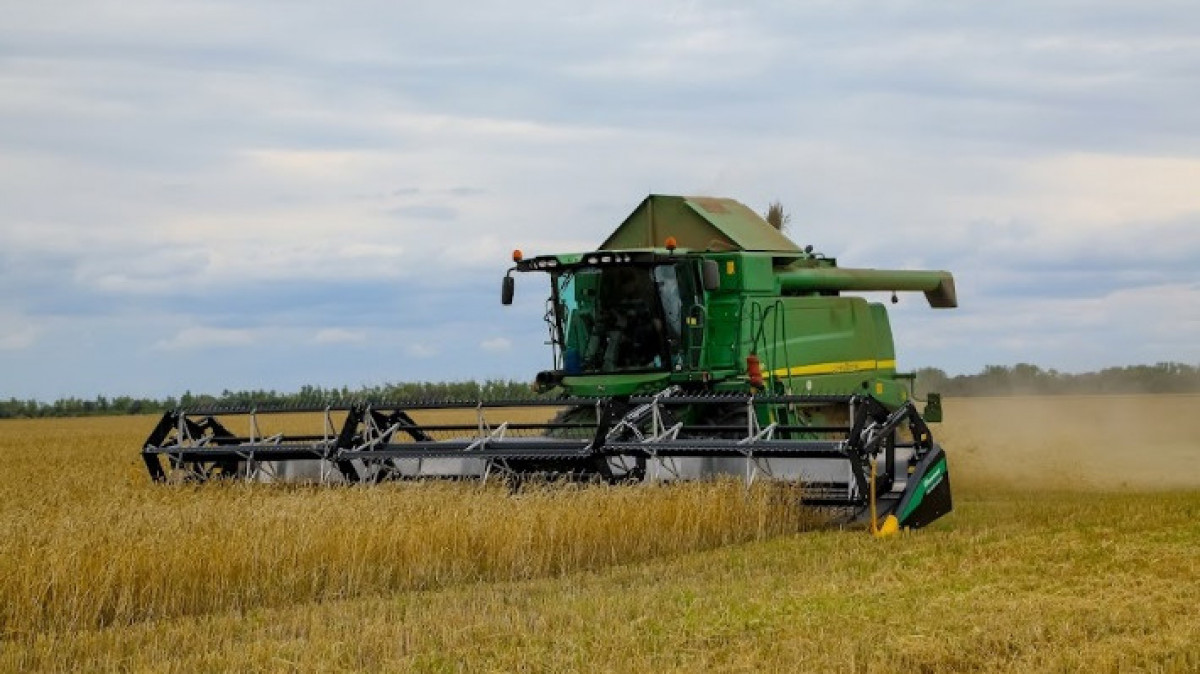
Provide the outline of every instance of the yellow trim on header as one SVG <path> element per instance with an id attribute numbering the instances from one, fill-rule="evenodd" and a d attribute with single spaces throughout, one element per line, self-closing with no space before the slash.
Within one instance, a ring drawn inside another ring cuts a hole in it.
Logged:
<path id="1" fill-rule="evenodd" d="M 849 373 L 867 371 L 873 371 L 879 369 L 894 369 L 896 365 L 896 360 L 872 360 L 845 361 L 796 366 L 782 369 L 772 370 L 771 374 L 778 377 L 785 376 L 800 376 Z"/>

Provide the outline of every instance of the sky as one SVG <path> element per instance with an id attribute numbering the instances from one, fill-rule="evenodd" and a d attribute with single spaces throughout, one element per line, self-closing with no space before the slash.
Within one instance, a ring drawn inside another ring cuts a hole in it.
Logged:
<path id="1" fill-rule="evenodd" d="M 570 2 L 345 1 L 6 2 L 0 16 L 0 397 L 149 395 L 478 378 L 528 379 L 551 364 L 543 316 L 546 278 L 522 274 L 514 307 L 499 306 L 499 286 L 513 247 L 534 254 L 594 249 L 648 193 L 730 196 L 761 212 L 775 199 L 791 214 L 790 237 L 854 267 L 948 269 L 956 275 L 960 308 L 933 311 L 917 295 L 891 309 L 900 367 L 971 373 L 986 365 L 1028 362 L 1069 372 L 1167 360 L 1200 364 L 1200 5 L 1193 2 Z"/>

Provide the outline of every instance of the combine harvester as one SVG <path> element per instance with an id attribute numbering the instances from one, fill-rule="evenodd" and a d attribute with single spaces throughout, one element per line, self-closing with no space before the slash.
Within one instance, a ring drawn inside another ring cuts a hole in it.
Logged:
<path id="1" fill-rule="evenodd" d="M 571 479 L 610 482 L 691 480 L 730 476 L 800 482 L 805 504 L 837 508 L 883 533 L 926 525 L 952 509 L 946 458 L 925 423 L 941 419 L 940 398 L 930 393 L 922 416 L 913 402 L 913 375 L 898 373 L 889 319 L 884 305 L 842 293 L 920 291 L 934 308 L 956 307 L 953 277 L 946 272 L 838 268 L 835 260 L 799 247 L 743 204 L 731 199 L 651 195 L 593 252 L 526 257 L 514 250 L 514 265 L 503 278 L 502 303 L 512 304 L 516 273 L 546 273 L 551 284 L 546 316 L 556 367 L 536 375 L 537 399 L 501 401 L 376 401 L 282 409 L 218 407 L 167 411 L 145 443 L 141 453 L 153 480 L 236 478 L 357 482 L 413 478 Z M 259 430 L 287 414 L 299 421 L 324 420 L 306 435 Z"/>

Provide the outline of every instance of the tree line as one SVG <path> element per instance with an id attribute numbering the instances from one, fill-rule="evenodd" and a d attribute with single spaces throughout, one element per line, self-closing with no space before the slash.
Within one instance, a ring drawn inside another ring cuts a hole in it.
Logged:
<path id="1" fill-rule="evenodd" d="M 937 368 L 924 368 L 917 371 L 917 390 L 919 397 L 930 390 L 952 397 L 1022 395 L 1174 393 L 1200 393 L 1200 367 L 1176 362 L 1164 362 L 1152 365 L 1140 365 L 1106 368 L 1099 371 L 1075 374 L 1060 372 L 1054 369 L 1043 369 L 1033 364 L 1021 363 L 1011 366 L 989 365 L 977 374 L 951 376 Z"/>
<path id="2" fill-rule="evenodd" d="M 97 396 L 93 399 L 69 397 L 50 402 L 16 399 L 0 400 L 0 418 L 63 417 L 160 413 L 168 409 L 216 406 L 311 406 L 352 402 L 361 400 L 390 401 L 419 399 L 474 400 L 531 398 L 534 394 L 529 383 L 515 380 L 488 380 L 453 382 L 402 382 L 354 389 L 305 385 L 297 392 L 266 390 L 224 391 L 218 395 L 185 393 L 178 398 L 115 397 Z M 952 397 L 1025 395 L 1152 393 L 1200 393 L 1200 367 L 1176 362 L 1108 368 L 1095 372 L 1073 374 L 1022 363 L 1011 366 L 989 365 L 977 374 L 949 375 L 941 369 L 924 368 L 917 371 L 917 392 L 920 397 L 931 390 Z"/>
<path id="3" fill-rule="evenodd" d="M 51 402 L 18 399 L 0 400 L 0 418 L 66 417 L 160 413 L 169 409 L 220 406 L 261 406 L 266 407 L 311 406 L 346 403 L 365 400 L 388 401 L 419 399 L 469 400 L 486 399 L 520 399 L 534 397 L 530 383 L 510 380 L 487 380 L 482 382 L 473 381 L 451 382 L 406 382 L 364 387 L 354 389 L 305 385 L 297 392 L 282 392 L 271 390 L 224 391 L 218 395 L 185 393 L 181 397 L 147 398 L 98 396 L 94 399 L 64 398 Z"/>

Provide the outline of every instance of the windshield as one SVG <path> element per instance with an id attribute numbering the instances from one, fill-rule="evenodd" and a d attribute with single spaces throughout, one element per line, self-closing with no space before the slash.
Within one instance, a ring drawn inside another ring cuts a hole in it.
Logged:
<path id="1" fill-rule="evenodd" d="M 644 370 L 666 369 L 678 364 L 682 309 L 677 272 L 674 264 L 657 266 L 587 267 L 561 271 L 554 276 L 557 307 L 556 312 L 564 372 L 568 374 L 592 374 Z"/>

